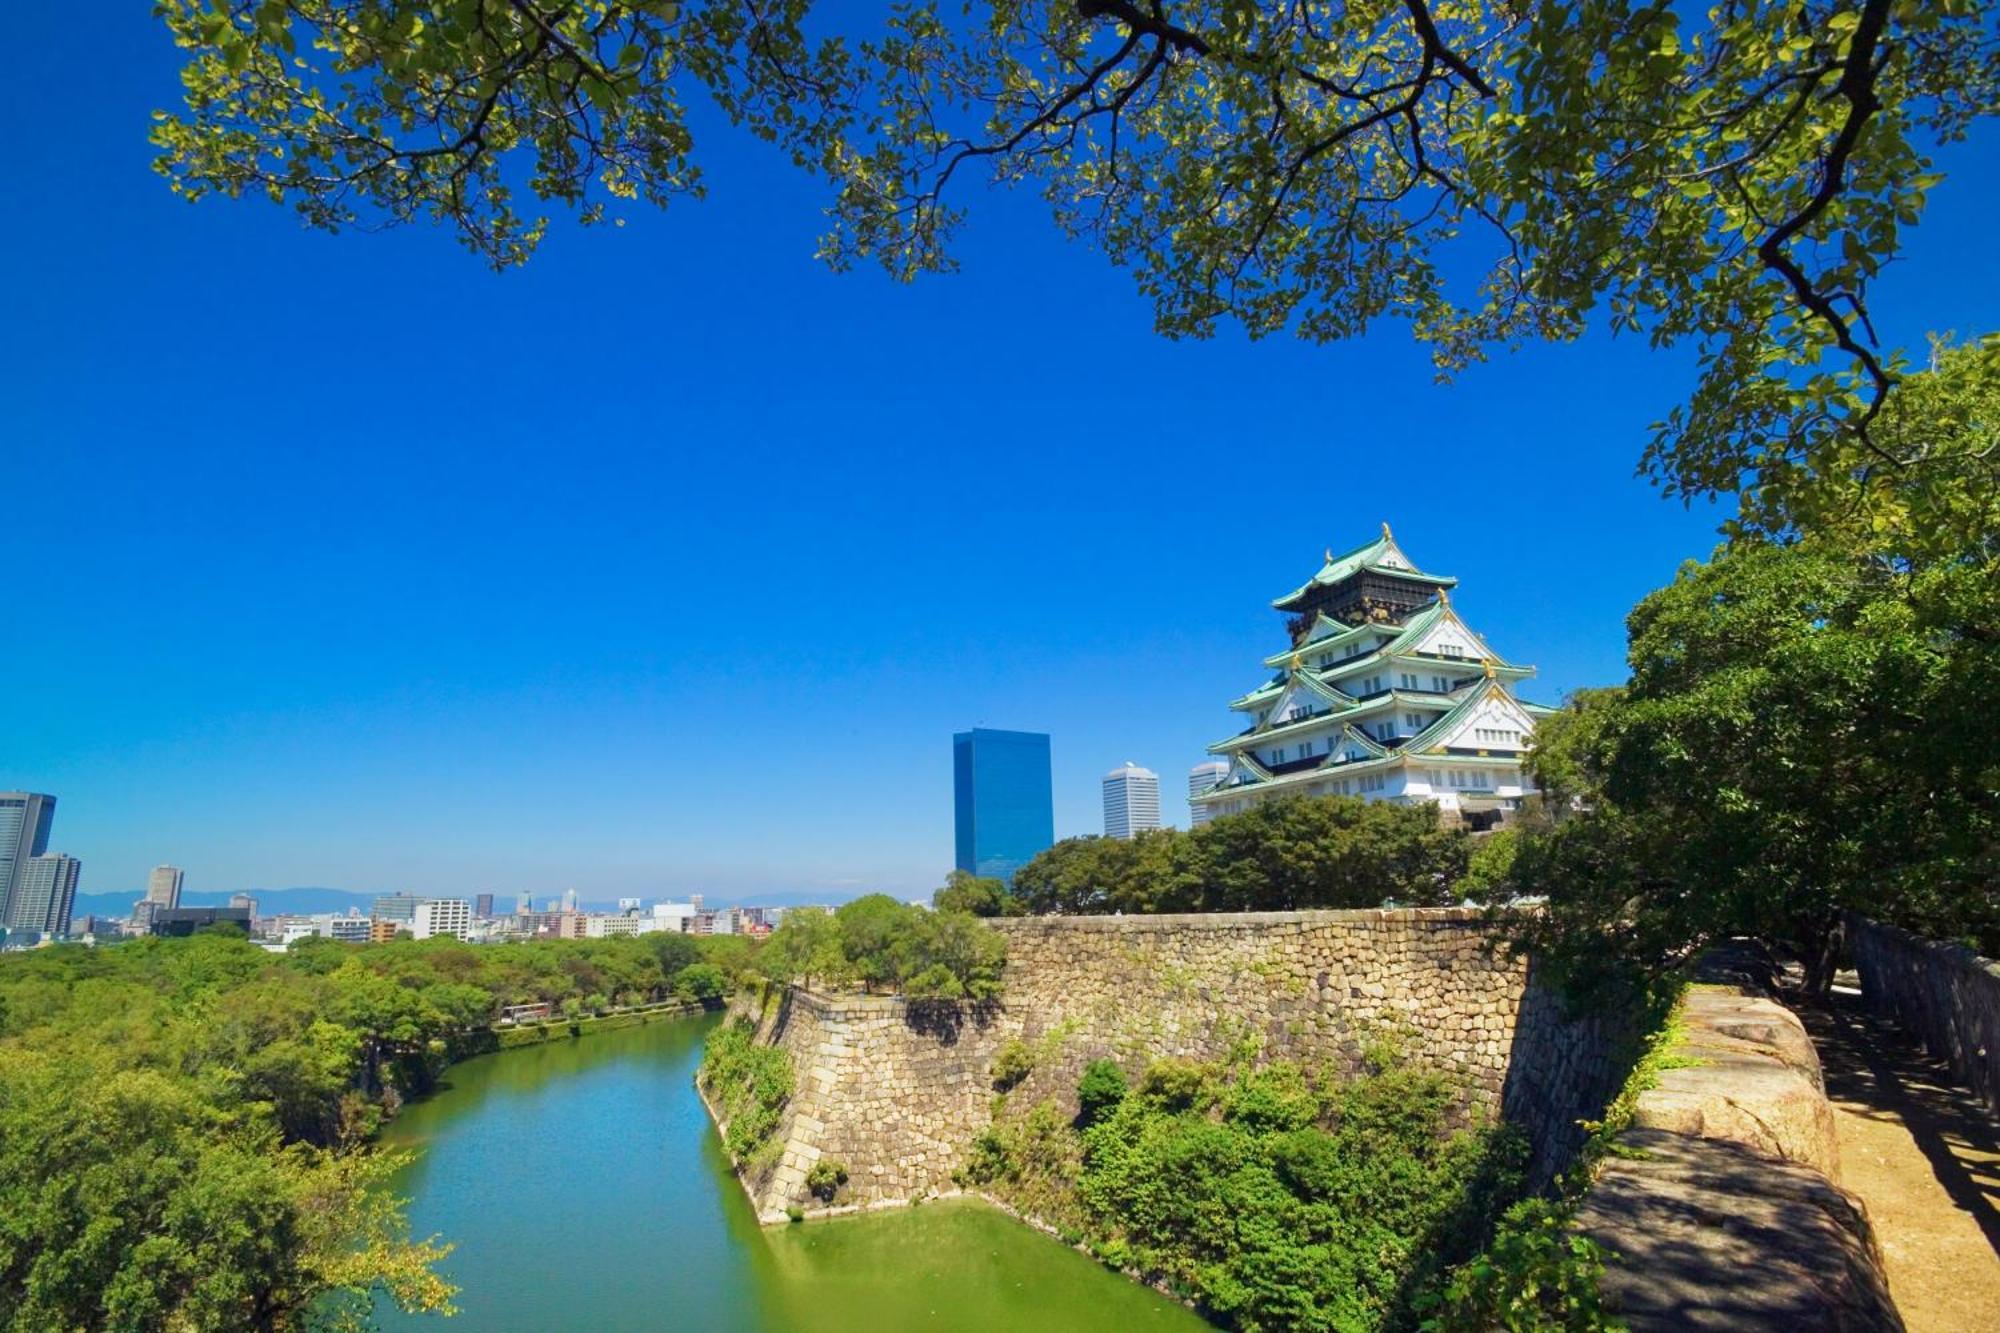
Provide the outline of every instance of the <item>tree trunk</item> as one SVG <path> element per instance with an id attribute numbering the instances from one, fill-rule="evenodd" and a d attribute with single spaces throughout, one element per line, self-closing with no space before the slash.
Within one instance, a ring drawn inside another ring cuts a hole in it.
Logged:
<path id="1" fill-rule="evenodd" d="M 1803 944 L 1804 991 L 1810 998 L 1823 999 L 1829 994 L 1840 957 L 1843 940 L 1841 925 L 1835 920 L 1820 925 L 1808 934 Z"/>

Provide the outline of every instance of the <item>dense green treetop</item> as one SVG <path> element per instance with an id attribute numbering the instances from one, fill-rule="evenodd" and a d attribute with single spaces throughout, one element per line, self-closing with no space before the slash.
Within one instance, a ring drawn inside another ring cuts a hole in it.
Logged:
<path id="1" fill-rule="evenodd" d="M 758 956 L 757 967 L 772 980 L 832 988 L 858 983 L 867 991 L 894 990 L 916 998 L 989 1000 L 1000 993 L 1006 941 L 967 911 L 927 909 L 899 902 L 885 894 L 870 894 L 852 901 L 831 912 L 815 908 L 791 908 Z"/>
<path id="2" fill-rule="evenodd" d="M 1767 487 L 1749 520 L 1790 524 L 1790 485 L 1803 475 L 1912 464 L 1907 442 L 1874 427 L 1900 363 L 1875 343 L 1864 305 L 1870 280 L 1895 257 L 1937 178 L 1924 154 L 2000 106 L 2000 38 L 1984 0 L 1720 0 L 1706 11 L 1656 0 L 1377 0 L 1027 0 L 820 7 L 794 0 L 165 0 L 157 10 L 186 52 L 184 106 L 158 114 L 159 167 L 184 195 L 263 193 L 325 228 L 425 220 L 446 224 L 496 266 L 522 263 L 545 235 L 551 205 L 597 223 L 633 199 L 660 205 L 702 189 L 689 105 L 701 98 L 829 184 L 828 262 L 878 261 L 900 277 L 948 267 L 964 189 L 982 177 L 1041 189 L 1061 226 L 1133 270 L 1167 334 L 1205 336 L 1223 321 L 1325 341 L 1358 335 L 1384 316 L 1409 322 L 1446 372 L 1524 338 L 1574 338 L 1592 319 L 1701 352 L 1693 400 L 1662 425 L 1647 460 L 1670 490 L 1733 494 L 1750 472 Z"/>
<path id="3" fill-rule="evenodd" d="M 1032 859 L 1014 874 L 1013 893 L 1028 912 L 1074 914 L 1247 911 L 1377 907 L 1393 901 L 1412 907 L 1456 902 L 1469 848 L 1465 833 L 1441 827 L 1434 805 L 1400 805 L 1352 797 L 1272 798 L 1189 831 L 1162 829 L 1127 839 L 1089 837 L 1065 839 Z"/>
<path id="4" fill-rule="evenodd" d="M 946 883 L 933 895 L 933 906 L 941 911 L 965 912 L 975 916 L 992 917 L 1019 915 L 1025 908 L 1009 891 L 1005 882 L 997 878 L 977 876 L 955 868 L 947 877 Z"/>

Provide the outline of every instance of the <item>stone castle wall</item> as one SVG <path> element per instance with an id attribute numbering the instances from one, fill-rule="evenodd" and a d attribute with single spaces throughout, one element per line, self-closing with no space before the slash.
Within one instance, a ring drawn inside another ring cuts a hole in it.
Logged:
<path id="1" fill-rule="evenodd" d="M 847 1197 L 862 1208 L 947 1192 L 972 1140 L 992 1122 L 992 1060 L 1004 1044 L 1018 1037 L 1036 1051 L 1036 1066 L 1012 1097 L 1069 1101 L 1085 1064 L 1110 1057 L 1134 1074 L 1160 1056 L 1214 1060 L 1253 1040 L 1264 1055 L 1353 1072 L 1373 1042 L 1390 1042 L 1421 1062 L 1464 1077 L 1477 1104 L 1501 1108 L 1531 1134 L 1544 1175 L 1560 1164 L 1582 1138 L 1575 1121 L 1598 1114 L 1620 1078 L 1618 1023 L 1571 1017 L 1530 981 L 1527 962 L 1495 948 L 1493 926 L 1475 909 L 1437 909 L 1113 917 L 1047 917 L 997 922 L 1010 943 L 1004 999 L 983 1005 L 790 992 L 765 1021 L 763 1037 L 791 1053 L 798 1086 L 780 1129 L 784 1149 L 775 1166 L 747 1183 L 764 1219 L 781 1220 L 787 1207 L 808 1205 L 805 1175 L 819 1160 L 839 1161 L 850 1174 Z"/>
<path id="2" fill-rule="evenodd" d="M 1869 1004 L 1893 1017 L 1902 1028 L 1920 1038 L 1933 1055 L 1948 1061 L 1953 1070 L 1988 1106 L 2000 1108 L 2000 965 L 1963 946 L 1927 940 L 1900 929 L 1851 915 L 1847 923 L 1848 942 Z"/>

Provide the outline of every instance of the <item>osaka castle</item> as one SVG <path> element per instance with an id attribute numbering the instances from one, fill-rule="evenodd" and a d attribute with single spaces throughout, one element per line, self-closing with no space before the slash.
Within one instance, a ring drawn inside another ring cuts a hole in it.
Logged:
<path id="1" fill-rule="evenodd" d="M 1403 554 L 1385 522 L 1379 539 L 1343 555 L 1327 552 L 1323 567 L 1304 585 L 1272 603 L 1286 618 L 1290 645 L 1263 661 L 1274 673 L 1260 687 L 1231 702 L 1243 729 L 1208 748 L 1229 765 L 1221 781 L 1189 800 L 1213 818 L 1273 796 L 1338 794 L 1409 803 L 1434 802 L 1446 819 L 1478 829 L 1499 825 L 1534 789 L 1523 765 L 1536 720 L 1554 710 L 1517 699 L 1515 687 L 1535 669 L 1503 660 L 1462 620 L 1449 597 L 1457 579 L 1421 571 Z"/>

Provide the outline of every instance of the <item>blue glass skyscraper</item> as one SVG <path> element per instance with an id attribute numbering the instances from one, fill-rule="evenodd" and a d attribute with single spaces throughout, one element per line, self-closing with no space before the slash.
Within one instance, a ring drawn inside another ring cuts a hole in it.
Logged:
<path id="1" fill-rule="evenodd" d="M 954 735 L 956 865 L 961 871 L 1010 882 L 1016 869 L 1053 843 L 1050 737 L 1046 734 L 978 728 Z"/>

